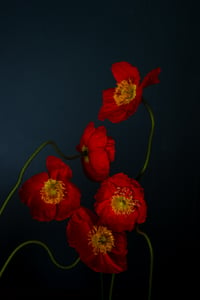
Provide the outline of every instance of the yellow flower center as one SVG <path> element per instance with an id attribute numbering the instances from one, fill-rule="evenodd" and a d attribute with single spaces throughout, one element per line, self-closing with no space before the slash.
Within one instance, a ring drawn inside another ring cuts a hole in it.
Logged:
<path id="1" fill-rule="evenodd" d="M 87 148 L 84 144 L 81 149 L 81 150 L 84 154 L 84 160 L 87 164 L 89 162 L 88 151 L 88 146 Z"/>
<path id="2" fill-rule="evenodd" d="M 139 203 L 139 201 L 134 199 L 133 196 L 133 192 L 127 187 L 117 187 L 117 188 L 113 196 L 112 197 L 111 202 L 112 210 L 117 214 L 129 214 L 133 212 L 135 210 Z"/>
<path id="3" fill-rule="evenodd" d="M 114 246 L 114 237 L 111 230 L 107 229 L 107 227 L 103 226 L 93 226 L 88 235 L 89 245 L 92 245 L 94 254 L 96 255 L 100 253 L 106 254 L 106 253 L 111 251 Z"/>
<path id="4" fill-rule="evenodd" d="M 117 87 L 115 88 L 114 99 L 117 105 L 118 106 L 126 104 L 129 104 L 136 96 L 136 85 L 132 83 L 132 82 L 129 78 L 128 80 L 124 80 L 119 83 L 117 83 Z"/>
<path id="5" fill-rule="evenodd" d="M 63 199 L 65 194 L 65 186 L 63 182 L 52 179 L 48 179 L 44 184 L 44 185 L 40 191 L 41 197 L 41 198 L 45 203 L 52 204 L 56 204 L 60 203 Z"/>

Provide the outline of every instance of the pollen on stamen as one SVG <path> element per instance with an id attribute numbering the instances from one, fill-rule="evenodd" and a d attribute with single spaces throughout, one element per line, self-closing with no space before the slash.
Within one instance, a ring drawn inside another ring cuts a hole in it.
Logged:
<path id="1" fill-rule="evenodd" d="M 130 214 L 133 212 L 134 212 L 138 205 L 138 200 L 134 199 L 133 191 L 126 187 L 117 187 L 115 192 L 112 197 L 111 202 L 111 207 L 115 214 L 119 214 L 126 215 Z"/>
<path id="2" fill-rule="evenodd" d="M 134 85 L 130 79 L 128 80 L 124 80 L 118 83 L 117 82 L 117 87 L 115 88 L 114 99 L 117 105 L 118 106 L 126 104 L 129 104 L 136 96 L 136 90 L 137 86 L 135 84 Z"/>
<path id="3" fill-rule="evenodd" d="M 114 237 L 111 230 L 104 226 L 93 226 L 88 235 L 88 244 L 92 246 L 93 248 L 93 253 L 96 255 L 100 253 L 105 254 L 108 252 L 110 252 L 114 246 Z"/>
<path id="4" fill-rule="evenodd" d="M 48 179 L 44 184 L 41 190 L 40 191 L 41 198 L 45 203 L 52 204 L 58 204 L 62 201 L 64 197 L 66 192 L 65 189 L 65 185 L 62 181 L 58 181 L 53 179 Z"/>

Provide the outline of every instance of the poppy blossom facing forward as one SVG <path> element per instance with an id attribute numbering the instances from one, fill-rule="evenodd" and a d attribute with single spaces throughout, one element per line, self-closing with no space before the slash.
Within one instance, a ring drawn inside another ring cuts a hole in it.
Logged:
<path id="1" fill-rule="evenodd" d="M 46 160 L 46 166 L 48 172 L 44 172 L 37 174 L 33 176 L 24 183 L 21 187 L 19 191 L 19 195 L 22 202 L 28 206 L 31 214 L 33 218 L 39 221 L 63 220 L 69 217 L 75 209 L 79 208 L 81 195 L 80 190 L 71 182 L 72 172 L 69 166 L 65 164 L 62 160 L 56 157 L 52 156 L 48 156 Z"/>
<path id="2" fill-rule="evenodd" d="M 68 222 L 66 229 L 67 239 L 69 246 L 73 247 L 78 253 L 82 262 L 84 263 L 95 272 L 112 273 L 119 273 L 125 271 L 127 268 L 127 241 L 125 232 L 121 232 L 119 233 L 113 232 L 110 228 L 99 222 L 99 218 L 89 209 L 84 207 L 80 207 L 71 217 Z"/>
<path id="3" fill-rule="evenodd" d="M 81 137 L 79 145 L 77 145 L 76 150 L 83 154 L 81 158 L 83 168 L 86 175 L 90 180 L 97 181 L 101 181 L 109 176 L 110 167 L 110 163 L 114 160 L 115 154 L 115 142 L 113 138 L 108 136 L 106 130 L 105 126 L 100 126 L 96 128 L 94 126 L 94 122 L 90 122 L 86 127 Z"/>
<path id="4" fill-rule="evenodd" d="M 94 204 L 94 207 L 97 214 L 101 219 L 102 222 L 113 230 L 117 232 L 124 231 L 130 231 L 134 229 L 136 223 L 140 224 L 141 223 L 145 222 L 146 217 L 147 209 L 146 203 L 144 199 L 144 193 L 143 189 L 137 181 L 129 177 L 123 173 L 118 173 L 101 182 L 100 187 L 94 197 L 96 201 Z"/>
<path id="5" fill-rule="evenodd" d="M 118 123 L 126 119 L 135 113 L 138 107 L 142 100 L 143 88 L 153 84 L 159 83 L 158 76 L 161 70 L 160 68 L 154 69 L 147 74 L 140 83 L 140 74 L 138 69 L 127 62 L 122 61 L 113 64 L 111 69 L 114 77 L 117 83 L 117 86 L 103 91 L 103 103 L 98 114 L 98 119 L 102 121 L 107 119 L 114 123 Z"/>

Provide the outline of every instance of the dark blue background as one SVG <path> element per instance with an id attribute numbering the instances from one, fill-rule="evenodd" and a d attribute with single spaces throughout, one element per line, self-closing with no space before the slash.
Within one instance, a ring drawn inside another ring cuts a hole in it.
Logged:
<path id="1" fill-rule="evenodd" d="M 144 188 L 148 205 L 148 219 L 141 227 L 151 239 L 155 254 L 152 300 L 177 299 L 188 293 L 191 300 L 198 291 L 198 280 L 194 272 L 198 271 L 199 209 L 199 99 L 199 8 L 198 1 L 165 1 L 153 0 L 111 1 L 25 1 L 2 1 L 0 5 L 0 134 L 1 138 L 0 157 L 1 174 L 0 187 L 0 203 L 2 203 L 16 182 L 19 173 L 26 160 L 39 145 L 49 139 L 54 140 L 62 151 L 68 156 L 76 153 L 75 147 L 78 143 L 83 130 L 90 121 L 94 121 L 96 126 L 105 125 L 109 135 L 116 139 L 116 160 L 112 163 L 111 174 L 121 171 L 135 177 L 144 162 L 151 120 L 142 104 L 135 115 L 120 124 L 113 124 L 108 121 L 101 122 L 96 119 L 102 102 L 102 90 L 114 86 L 115 82 L 110 69 L 113 62 L 126 61 L 138 67 L 143 78 L 153 68 L 161 67 L 160 83 L 145 89 L 144 96 L 154 111 L 156 125 L 149 167 L 141 182 Z M 44 250 L 37 246 L 28 246 L 16 255 L 7 268 L 0 282 L 0 289 L 14 290 L 18 289 L 29 295 L 29 290 L 44 289 L 62 289 L 66 299 L 76 299 L 66 293 L 71 289 L 94 293 L 93 299 L 98 299 L 99 276 L 81 263 L 71 271 L 64 271 L 55 267 Z M 41 223 L 31 219 L 28 208 L 21 203 L 16 192 L 0 219 L 0 267 L 14 248 L 22 242 L 29 239 L 39 239 L 47 244 L 58 261 L 63 264 L 70 264 L 76 257 L 74 250 L 68 247 L 65 236 L 66 222 Z M 116 299 L 120 292 L 130 291 L 131 295 L 128 299 L 147 299 L 149 253 L 145 240 L 134 232 L 128 235 L 128 270 L 116 277 L 114 295 Z M 84 175 L 79 160 L 68 162 L 73 171 L 73 182 L 77 184 L 82 192 L 82 203 L 90 208 L 98 184 L 89 181 Z M 52 146 L 47 146 L 30 165 L 24 176 L 24 181 L 34 174 L 45 170 L 45 159 L 47 155 L 57 155 Z M 107 283 L 110 277 L 106 276 Z"/>

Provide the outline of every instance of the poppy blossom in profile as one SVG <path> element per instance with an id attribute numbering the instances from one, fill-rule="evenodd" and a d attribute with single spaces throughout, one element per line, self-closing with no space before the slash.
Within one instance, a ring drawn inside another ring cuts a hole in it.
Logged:
<path id="1" fill-rule="evenodd" d="M 122 173 L 118 173 L 101 182 L 100 187 L 94 197 L 95 199 L 94 207 L 97 214 L 101 219 L 103 223 L 113 229 L 113 230 L 118 232 L 123 231 L 130 231 L 134 229 L 136 223 L 140 224 L 146 221 L 147 208 L 146 203 L 144 199 L 144 191 L 140 184 L 136 180 L 129 178 L 126 174 Z"/>
<path id="2" fill-rule="evenodd" d="M 77 145 L 76 150 L 83 154 L 81 158 L 83 168 L 86 175 L 90 180 L 97 181 L 101 181 L 109 176 L 110 168 L 110 163 L 114 160 L 115 156 L 115 140 L 111 137 L 107 136 L 107 132 L 105 126 L 100 126 L 96 128 L 94 126 L 94 122 L 90 122 L 86 127 L 81 137 L 79 145 Z"/>
<path id="3" fill-rule="evenodd" d="M 72 172 L 69 166 L 65 164 L 62 160 L 56 157 L 52 156 L 47 156 L 46 162 L 47 172 L 43 172 L 35 175 L 23 183 L 19 191 L 19 195 L 22 202 L 28 206 L 31 214 L 33 218 L 39 221 L 63 220 L 67 218 L 72 214 L 74 210 L 80 207 L 80 202 L 81 194 L 79 189 L 71 182 Z"/>
<path id="4" fill-rule="evenodd" d="M 118 123 L 125 120 L 136 112 L 137 109 L 142 100 L 143 88 L 153 84 L 159 83 L 158 76 L 161 70 L 160 68 L 154 69 L 147 74 L 141 82 L 140 78 L 140 74 L 138 69 L 127 62 L 122 61 L 113 64 L 111 69 L 114 77 L 116 81 L 116 87 L 107 89 L 103 91 L 103 102 L 98 114 L 98 119 L 102 121 L 107 119 L 114 123 Z"/>
<path id="5" fill-rule="evenodd" d="M 125 232 L 121 232 L 119 233 L 113 232 L 110 228 L 99 222 L 99 219 L 97 215 L 87 208 L 83 207 L 79 207 L 70 218 L 67 225 L 66 230 L 67 239 L 69 246 L 73 247 L 78 253 L 82 262 L 84 263 L 95 272 L 112 273 L 119 273 L 125 271 L 127 268 L 127 240 Z"/>

